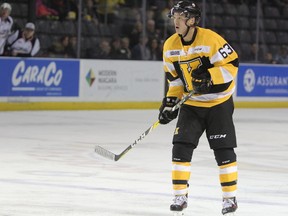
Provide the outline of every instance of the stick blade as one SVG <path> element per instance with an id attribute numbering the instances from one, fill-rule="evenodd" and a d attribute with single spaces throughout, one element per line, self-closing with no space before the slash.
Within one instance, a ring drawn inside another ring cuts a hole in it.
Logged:
<path id="1" fill-rule="evenodd" d="M 108 159 L 115 161 L 117 161 L 116 155 L 113 153 L 105 149 L 100 146 L 96 146 L 95 148 L 95 152 L 100 155 Z"/>

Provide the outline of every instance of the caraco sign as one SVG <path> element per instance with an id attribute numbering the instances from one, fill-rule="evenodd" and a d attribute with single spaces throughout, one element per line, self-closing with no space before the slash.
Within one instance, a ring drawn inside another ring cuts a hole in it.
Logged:
<path id="1" fill-rule="evenodd" d="M 29 59 L 31 58 L 24 59 L 16 58 L 10 59 L 0 59 L 0 63 L 1 67 L 0 72 L 0 97 L 26 96 L 31 97 L 77 97 L 79 94 L 79 60 L 74 60 L 69 61 L 46 59 Z"/>

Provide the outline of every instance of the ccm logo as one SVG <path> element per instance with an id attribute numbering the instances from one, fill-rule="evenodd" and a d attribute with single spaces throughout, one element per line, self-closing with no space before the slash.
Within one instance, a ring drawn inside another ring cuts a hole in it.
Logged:
<path id="1" fill-rule="evenodd" d="M 217 135 L 210 135 L 209 139 L 217 139 L 226 138 L 226 134 L 221 134 Z"/>

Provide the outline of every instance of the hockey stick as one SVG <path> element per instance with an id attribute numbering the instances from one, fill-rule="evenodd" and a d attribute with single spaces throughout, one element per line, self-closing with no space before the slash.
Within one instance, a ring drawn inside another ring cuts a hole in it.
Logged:
<path id="1" fill-rule="evenodd" d="M 105 149 L 100 146 L 96 146 L 95 148 L 95 152 L 100 155 L 106 158 L 114 161 L 118 161 L 121 158 L 130 150 L 137 144 L 142 140 L 153 130 L 159 125 L 159 120 L 157 120 L 153 125 L 148 128 L 145 132 L 141 134 L 139 138 L 137 139 L 123 151 L 119 154 L 115 154 Z M 194 91 L 190 91 L 189 94 L 188 94 L 181 99 L 172 109 L 171 112 L 172 112 L 180 108 L 182 104 L 186 102 L 194 93 Z"/>

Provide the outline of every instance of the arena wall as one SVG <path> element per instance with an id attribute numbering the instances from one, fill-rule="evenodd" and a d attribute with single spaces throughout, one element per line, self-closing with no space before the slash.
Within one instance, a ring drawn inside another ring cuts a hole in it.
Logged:
<path id="1" fill-rule="evenodd" d="M 162 70 L 162 62 L 156 61 L 136 61 L 114 60 L 56 59 L 42 58 L 32 59 L 34 58 L 0 58 L 0 110 L 85 110 L 108 109 L 158 109 L 164 94 L 165 84 L 164 72 Z M 241 64 L 237 78 L 237 88 L 234 97 L 236 107 L 243 107 L 247 108 L 258 107 L 288 107 L 288 65 Z"/>

